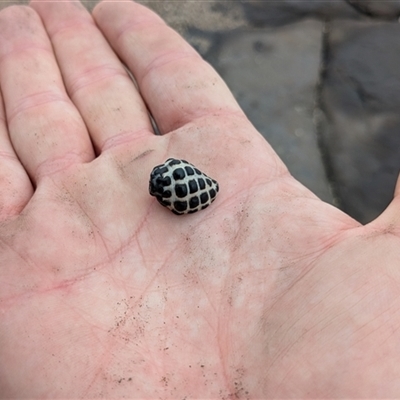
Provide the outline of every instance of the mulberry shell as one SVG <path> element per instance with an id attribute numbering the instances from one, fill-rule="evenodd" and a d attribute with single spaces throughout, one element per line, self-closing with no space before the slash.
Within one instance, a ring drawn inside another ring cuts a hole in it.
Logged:
<path id="1" fill-rule="evenodd" d="M 159 203 L 178 215 L 192 213 L 206 208 L 214 201 L 219 190 L 219 186 L 217 182 L 203 173 L 191 164 L 184 160 L 169 158 L 165 163 L 157 166 L 152 171 L 150 177 L 149 189 L 150 195 L 155 196 Z"/>

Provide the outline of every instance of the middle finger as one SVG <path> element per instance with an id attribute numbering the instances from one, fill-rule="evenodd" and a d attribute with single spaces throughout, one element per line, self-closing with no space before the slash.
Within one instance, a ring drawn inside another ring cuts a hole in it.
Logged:
<path id="1" fill-rule="evenodd" d="M 152 134 L 152 127 L 147 108 L 129 75 L 96 26 L 91 16 L 81 4 L 76 2 L 50 2 L 32 1 L 31 6 L 40 14 L 55 50 L 56 56 L 70 97 L 79 110 L 87 126 L 96 150 L 100 152 L 116 144 Z"/>

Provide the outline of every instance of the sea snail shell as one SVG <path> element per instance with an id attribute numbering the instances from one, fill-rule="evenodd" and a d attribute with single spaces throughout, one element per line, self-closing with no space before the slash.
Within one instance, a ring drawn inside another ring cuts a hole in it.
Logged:
<path id="1" fill-rule="evenodd" d="M 215 199 L 220 187 L 217 182 L 203 173 L 191 164 L 184 160 L 169 158 L 165 163 L 157 166 L 153 169 L 150 176 L 149 189 L 150 195 L 155 196 L 160 204 L 166 207 L 175 214 L 180 215 L 191 213 L 207 208 Z"/>

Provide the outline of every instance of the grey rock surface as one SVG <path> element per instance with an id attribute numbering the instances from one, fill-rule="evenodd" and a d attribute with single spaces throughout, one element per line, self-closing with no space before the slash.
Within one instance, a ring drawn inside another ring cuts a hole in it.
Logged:
<path id="1" fill-rule="evenodd" d="M 365 14 L 370 16 L 382 18 L 393 19 L 397 19 L 400 15 L 400 0 L 379 0 L 381 1 L 373 0 L 347 0 L 349 4 L 353 5 L 356 9 Z"/>
<path id="2" fill-rule="evenodd" d="M 335 21 L 330 28 L 327 40 L 326 69 L 321 89 L 322 106 L 325 113 L 325 120 L 322 124 L 322 132 L 324 146 L 330 165 L 331 177 L 335 183 L 335 188 L 343 210 L 362 222 L 372 221 L 388 204 L 392 198 L 400 163 L 400 71 L 398 67 L 400 63 L 400 24 L 387 23 Z"/>
<path id="3" fill-rule="evenodd" d="M 332 198 L 319 151 L 313 118 L 316 90 L 319 77 L 319 66 L 322 38 L 322 22 L 308 20 L 276 29 L 251 30 L 219 35 L 216 41 L 218 45 L 205 57 L 212 63 L 228 85 L 251 121 L 268 141 L 286 164 L 293 175 L 322 199 L 332 202 Z"/>
<path id="4" fill-rule="evenodd" d="M 308 18 L 313 17 L 324 20 L 338 18 L 360 18 L 360 14 L 349 4 L 344 0 L 332 0 L 328 1 L 314 0 L 299 1 L 297 0 L 262 1 L 258 0 L 247 0 L 242 3 L 246 16 L 251 24 L 259 27 L 264 26 L 275 26 L 294 22 L 304 17 Z"/>
<path id="5" fill-rule="evenodd" d="M 156 12 L 171 26 L 180 33 L 183 34 L 190 28 L 211 32 L 217 32 L 231 30 L 249 25 L 240 1 L 223 1 L 219 0 L 197 1 L 165 1 L 143 0 L 139 1 Z"/>

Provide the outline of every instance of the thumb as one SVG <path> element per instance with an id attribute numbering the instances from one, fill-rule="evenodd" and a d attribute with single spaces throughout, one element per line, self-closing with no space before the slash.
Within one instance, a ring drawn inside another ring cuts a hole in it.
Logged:
<path id="1" fill-rule="evenodd" d="M 400 236 L 400 174 L 397 179 L 396 187 L 395 187 L 393 200 L 391 201 L 389 205 L 383 213 L 368 225 L 372 229 L 377 232 L 386 233 L 391 233 Z"/>

